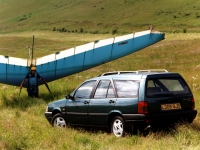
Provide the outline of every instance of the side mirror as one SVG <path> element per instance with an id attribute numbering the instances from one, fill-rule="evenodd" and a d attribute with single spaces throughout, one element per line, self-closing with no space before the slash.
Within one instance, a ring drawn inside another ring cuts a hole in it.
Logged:
<path id="1" fill-rule="evenodd" d="M 66 94 L 66 99 L 70 99 L 73 100 L 73 95 L 72 97 L 69 93 L 67 96 Z"/>

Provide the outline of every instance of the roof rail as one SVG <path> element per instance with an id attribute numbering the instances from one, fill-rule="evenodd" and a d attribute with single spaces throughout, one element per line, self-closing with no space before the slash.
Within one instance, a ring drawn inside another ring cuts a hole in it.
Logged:
<path id="1" fill-rule="evenodd" d="M 99 76 L 104 76 L 117 74 L 132 73 L 135 73 L 136 75 L 137 71 L 115 71 L 111 72 L 106 72 Z"/>
<path id="2" fill-rule="evenodd" d="M 146 70 L 138 70 L 136 71 L 138 75 L 139 72 L 169 72 L 165 69 L 150 69 Z"/>
<path id="3" fill-rule="evenodd" d="M 99 76 L 115 75 L 117 74 L 120 75 L 118 74 L 132 73 L 139 74 L 141 72 L 169 72 L 165 69 L 147 69 L 149 70 L 144 70 L 130 71 L 120 71 L 106 72 Z"/>

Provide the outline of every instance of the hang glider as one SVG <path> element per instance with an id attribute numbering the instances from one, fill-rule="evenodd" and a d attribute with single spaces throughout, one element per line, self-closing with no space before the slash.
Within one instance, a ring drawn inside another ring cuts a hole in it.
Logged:
<path id="1" fill-rule="evenodd" d="M 37 66 L 37 72 L 48 82 L 52 81 L 83 71 L 102 64 L 122 57 L 135 52 L 153 44 L 160 41 L 164 39 L 165 34 L 160 32 L 153 32 L 150 30 L 146 30 L 148 31 L 137 32 L 130 34 L 122 36 L 107 39 L 103 40 L 99 40 L 65 50 L 49 55 L 40 58 L 30 59 L 25 59 L 6 56 L 0 55 L 0 83 L 12 85 L 16 86 L 20 86 L 21 83 L 29 71 L 30 66 Z"/>

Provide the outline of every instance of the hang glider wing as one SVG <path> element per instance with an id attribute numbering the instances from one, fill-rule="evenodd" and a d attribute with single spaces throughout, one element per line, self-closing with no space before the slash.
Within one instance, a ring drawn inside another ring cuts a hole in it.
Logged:
<path id="1" fill-rule="evenodd" d="M 39 58 L 35 59 L 30 62 L 30 60 L 5 56 L 0 56 L 0 83 L 8 84 L 12 85 L 19 86 L 24 78 L 28 72 L 32 62 L 37 68 L 37 72 L 48 82 L 80 72 L 102 64 L 122 57 L 142 49 L 164 39 L 165 34 L 160 32 L 151 32 L 151 29 L 146 31 L 138 32 L 126 35 L 108 39 L 96 41 L 69 49 Z"/>
<path id="2" fill-rule="evenodd" d="M 0 83 L 2 83 L 12 85 L 20 86 L 21 83 L 24 79 L 29 70 L 29 67 L 27 67 L 27 59 L 23 59 L 19 58 L 4 56 L 0 55 Z"/>

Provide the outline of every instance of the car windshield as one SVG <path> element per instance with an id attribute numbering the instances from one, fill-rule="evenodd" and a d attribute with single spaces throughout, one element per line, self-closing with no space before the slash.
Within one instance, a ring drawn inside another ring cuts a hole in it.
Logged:
<path id="1" fill-rule="evenodd" d="M 189 94 L 191 93 L 189 89 L 189 88 L 185 82 L 182 78 L 157 78 L 155 79 L 149 79 L 147 80 L 146 89 L 146 96 L 148 97 L 165 96 L 169 96 L 185 94 Z"/>

